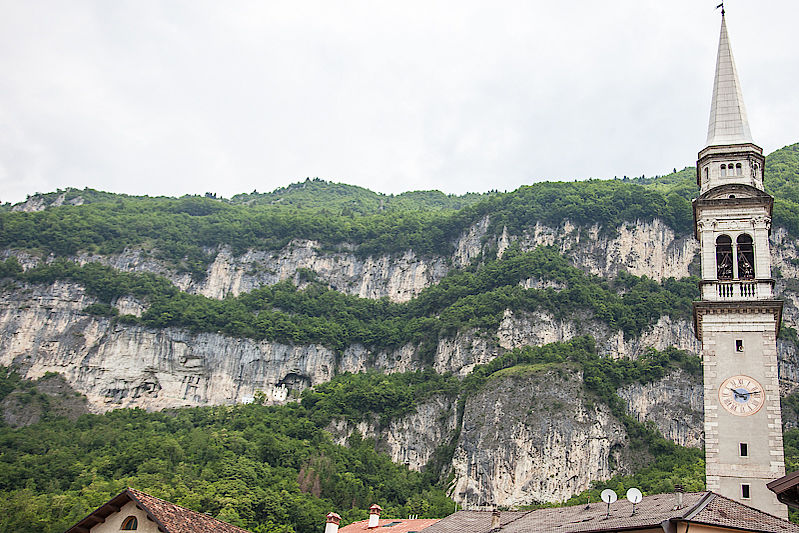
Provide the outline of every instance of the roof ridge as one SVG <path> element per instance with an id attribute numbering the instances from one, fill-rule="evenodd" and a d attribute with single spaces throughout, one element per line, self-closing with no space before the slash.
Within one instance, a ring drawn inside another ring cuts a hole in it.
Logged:
<path id="1" fill-rule="evenodd" d="M 704 491 L 705 495 L 691 508 L 686 510 L 686 512 L 682 515 L 682 519 L 689 520 L 705 509 L 715 498 L 717 494 L 711 491 Z"/>

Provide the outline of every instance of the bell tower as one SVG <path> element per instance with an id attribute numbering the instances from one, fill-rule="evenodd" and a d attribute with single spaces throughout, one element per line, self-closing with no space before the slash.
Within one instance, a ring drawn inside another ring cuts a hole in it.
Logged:
<path id="1" fill-rule="evenodd" d="M 787 520 L 787 510 L 766 487 L 766 483 L 784 475 L 784 464 L 776 340 L 780 325 L 783 303 L 774 298 L 769 243 L 773 199 L 763 188 L 764 157 L 761 148 L 752 141 L 723 11 L 706 147 L 698 153 L 697 179 L 701 194 L 693 203 L 695 234 L 701 245 L 701 300 L 694 303 L 693 311 L 695 334 L 702 343 L 704 390 L 706 477 L 707 489 Z"/>

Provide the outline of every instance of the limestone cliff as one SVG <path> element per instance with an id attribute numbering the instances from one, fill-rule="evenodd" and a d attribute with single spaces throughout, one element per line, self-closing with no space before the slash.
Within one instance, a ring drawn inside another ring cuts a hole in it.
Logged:
<path id="1" fill-rule="evenodd" d="M 452 464 L 455 475 L 453 497 L 464 506 L 490 505 L 510 506 L 549 501 L 562 501 L 588 487 L 591 480 L 606 479 L 626 464 L 622 451 L 627 439 L 623 426 L 613 418 L 605 404 L 591 401 L 582 386 L 582 374 L 574 368 L 560 365 L 515 367 L 497 373 L 481 390 L 474 393 L 466 402 L 461 430 Z"/>
<path id="2" fill-rule="evenodd" d="M 121 407 L 138 407 L 153 409 L 249 401 L 257 389 L 265 392 L 271 401 L 285 401 L 292 390 L 299 390 L 311 384 L 329 380 L 335 370 L 335 355 L 330 349 L 317 345 L 295 346 L 226 337 L 218 334 L 197 334 L 175 329 L 154 330 L 136 326 L 120 326 L 109 319 L 85 315 L 81 310 L 94 301 L 79 286 L 60 282 L 46 287 L 36 286 L 5 290 L 0 301 L 0 366 L 17 365 L 25 378 L 35 379 L 49 372 L 58 372 L 78 391 L 86 395 L 92 410 L 99 411 Z"/>
<path id="3" fill-rule="evenodd" d="M 696 257 L 698 243 L 690 236 L 678 236 L 660 221 L 630 223 L 609 231 L 597 226 L 585 228 L 575 226 L 567 221 L 555 228 L 539 224 L 522 235 L 511 235 L 505 230 L 498 238 L 488 235 L 490 219 L 486 217 L 469 228 L 454 242 L 452 255 L 423 257 L 410 250 L 400 254 L 362 257 L 356 253 L 356 246 L 344 244 L 334 251 L 323 251 L 318 242 L 296 239 L 280 250 L 250 250 L 237 256 L 227 247 L 207 251 L 215 256 L 203 278 L 195 279 L 188 273 L 178 271 L 170 264 L 141 249 L 131 248 L 122 253 L 108 256 L 84 253 L 74 258 L 77 262 L 98 261 L 123 271 L 156 273 L 167 277 L 183 290 L 216 298 L 244 293 L 265 284 L 273 284 L 286 279 L 302 284 L 302 270 L 313 271 L 318 278 L 333 289 L 367 298 L 387 297 L 396 302 L 408 301 L 425 288 L 438 282 L 452 269 L 467 265 L 481 254 L 496 248 L 500 257 L 509 244 L 517 241 L 524 252 L 541 245 L 556 245 L 577 266 L 598 276 L 614 276 L 621 270 L 658 280 L 668 277 L 683 277 L 689 275 L 689 267 Z M 14 252 L 24 265 L 30 266 L 43 259 L 29 254 Z M 796 253 L 794 245 L 786 244 L 786 254 Z"/>
<path id="4" fill-rule="evenodd" d="M 0 365 L 18 365 L 26 378 L 35 379 L 49 372 L 59 372 L 78 391 L 87 396 L 92 409 L 99 411 L 120 407 L 138 407 L 153 409 L 249 401 L 258 390 L 264 392 L 270 402 L 284 402 L 306 387 L 327 381 L 337 372 L 356 372 L 372 369 L 388 372 L 403 372 L 424 368 L 416 346 L 410 344 L 391 350 L 372 350 L 361 345 L 350 345 L 339 355 L 323 345 L 292 345 L 227 336 L 213 333 L 195 333 L 175 328 L 153 329 L 116 323 L 109 319 L 85 314 L 82 310 L 94 301 L 80 285 L 58 282 L 52 285 L 8 286 L 0 293 Z M 611 331 L 587 317 L 582 320 L 558 320 L 546 313 L 516 315 L 508 311 L 495 336 L 467 331 L 439 341 L 432 365 L 438 371 L 466 375 L 475 365 L 485 363 L 509 349 L 529 345 L 539 345 L 590 333 L 596 337 L 601 352 L 614 357 L 635 355 L 647 345 L 663 348 L 674 345 L 695 351 L 695 340 L 687 323 L 664 318 L 639 338 L 625 339 L 623 333 Z M 143 304 L 126 296 L 114 302 L 122 313 L 141 314 Z M 788 371 L 792 377 L 798 374 L 794 357 Z"/>
<path id="5" fill-rule="evenodd" d="M 386 452 L 395 460 L 417 470 L 424 468 L 439 447 L 457 438 L 451 467 L 454 477 L 451 496 L 465 507 L 490 505 L 513 506 L 545 501 L 563 500 L 589 486 L 591 480 L 605 479 L 626 469 L 630 462 L 624 448 L 628 440 L 624 428 L 610 413 L 608 408 L 584 390 L 580 371 L 570 365 L 527 365 L 515 367 L 499 372 L 477 391 L 465 391 L 466 399 L 460 421 L 456 415 L 455 399 L 440 396 L 421 403 L 415 412 L 381 426 L 378 420 L 369 416 L 357 423 L 337 419 L 328 428 L 337 443 L 343 443 L 355 432 L 376 440 L 378 449 Z M 689 408 L 682 399 L 678 399 L 681 408 Z"/>
<path id="6" fill-rule="evenodd" d="M 656 381 L 645 384 L 632 384 L 616 392 L 626 402 L 628 411 L 640 422 L 650 421 L 655 423 L 661 433 L 667 438 L 683 446 L 694 447 L 701 447 L 703 443 L 704 418 L 703 387 L 701 376 L 691 375 L 682 370 L 677 370 Z"/>
<path id="7" fill-rule="evenodd" d="M 406 465 L 413 470 L 420 471 L 429 463 L 438 447 L 449 442 L 457 427 L 457 400 L 444 396 L 435 396 L 418 405 L 416 411 L 406 416 L 390 420 L 385 426 L 374 415 L 366 414 L 365 419 L 356 423 L 343 420 L 335 420 L 328 428 L 336 443 L 345 444 L 348 438 L 356 431 L 365 437 L 376 439 L 377 449 L 388 454 L 394 462 Z"/>

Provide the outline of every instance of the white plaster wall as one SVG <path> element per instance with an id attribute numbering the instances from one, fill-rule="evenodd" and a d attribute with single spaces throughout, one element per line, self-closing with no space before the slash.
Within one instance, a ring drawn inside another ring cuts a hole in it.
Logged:
<path id="1" fill-rule="evenodd" d="M 90 529 L 90 533 L 118 533 L 125 518 L 132 515 L 137 517 L 138 523 L 137 533 L 158 533 L 158 526 L 148 518 L 145 512 L 137 507 L 134 502 L 130 501 L 122 507 L 120 511 L 109 516 L 104 523 L 98 524 Z"/>

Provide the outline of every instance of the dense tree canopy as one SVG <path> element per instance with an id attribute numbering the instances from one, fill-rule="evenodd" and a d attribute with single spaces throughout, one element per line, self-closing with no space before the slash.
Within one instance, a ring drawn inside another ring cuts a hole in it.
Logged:
<path id="1" fill-rule="evenodd" d="M 610 403 L 616 416 L 625 417 L 615 388 L 628 383 L 652 381 L 677 366 L 696 373 L 697 359 L 676 350 L 647 352 L 639 361 L 620 361 L 599 356 L 590 336 L 563 343 L 515 350 L 477 369 L 464 380 L 427 372 L 385 375 L 377 373 L 345 374 L 304 393 L 301 402 L 270 408 L 258 404 L 173 410 L 153 414 L 136 409 L 122 409 L 102 415 L 84 415 L 74 423 L 51 412 L 39 423 L 15 430 L 0 423 L 0 530 L 28 532 L 61 532 L 122 488 L 129 485 L 251 529 L 254 533 L 320 531 L 327 511 L 336 510 L 348 520 L 362 519 L 369 504 L 376 502 L 386 509 L 385 517 L 448 515 L 455 507 L 442 491 L 454 443 L 444 443 L 424 473 L 413 472 L 376 452 L 374 442 L 354 434 L 346 447 L 334 445 L 324 429 L 336 417 L 356 421 L 373 416 L 384 421 L 413 412 L 425 399 L 438 394 L 462 409 L 465 398 L 485 385 L 490 376 L 500 370 L 535 363 L 577 365 L 584 374 L 585 386 L 600 401 Z M 657 432 L 626 417 L 625 424 L 641 454 L 658 454 L 658 461 L 638 475 L 653 481 L 639 484 L 645 491 L 669 478 L 671 469 L 691 470 L 696 465 L 698 451 L 685 450 L 665 441 Z M 14 389 L 31 387 L 14 372 L 4 368 L 0 374 L 0 399 Z M 628 478 L 617 478 L 611 483 L 622 483 Z"/>

